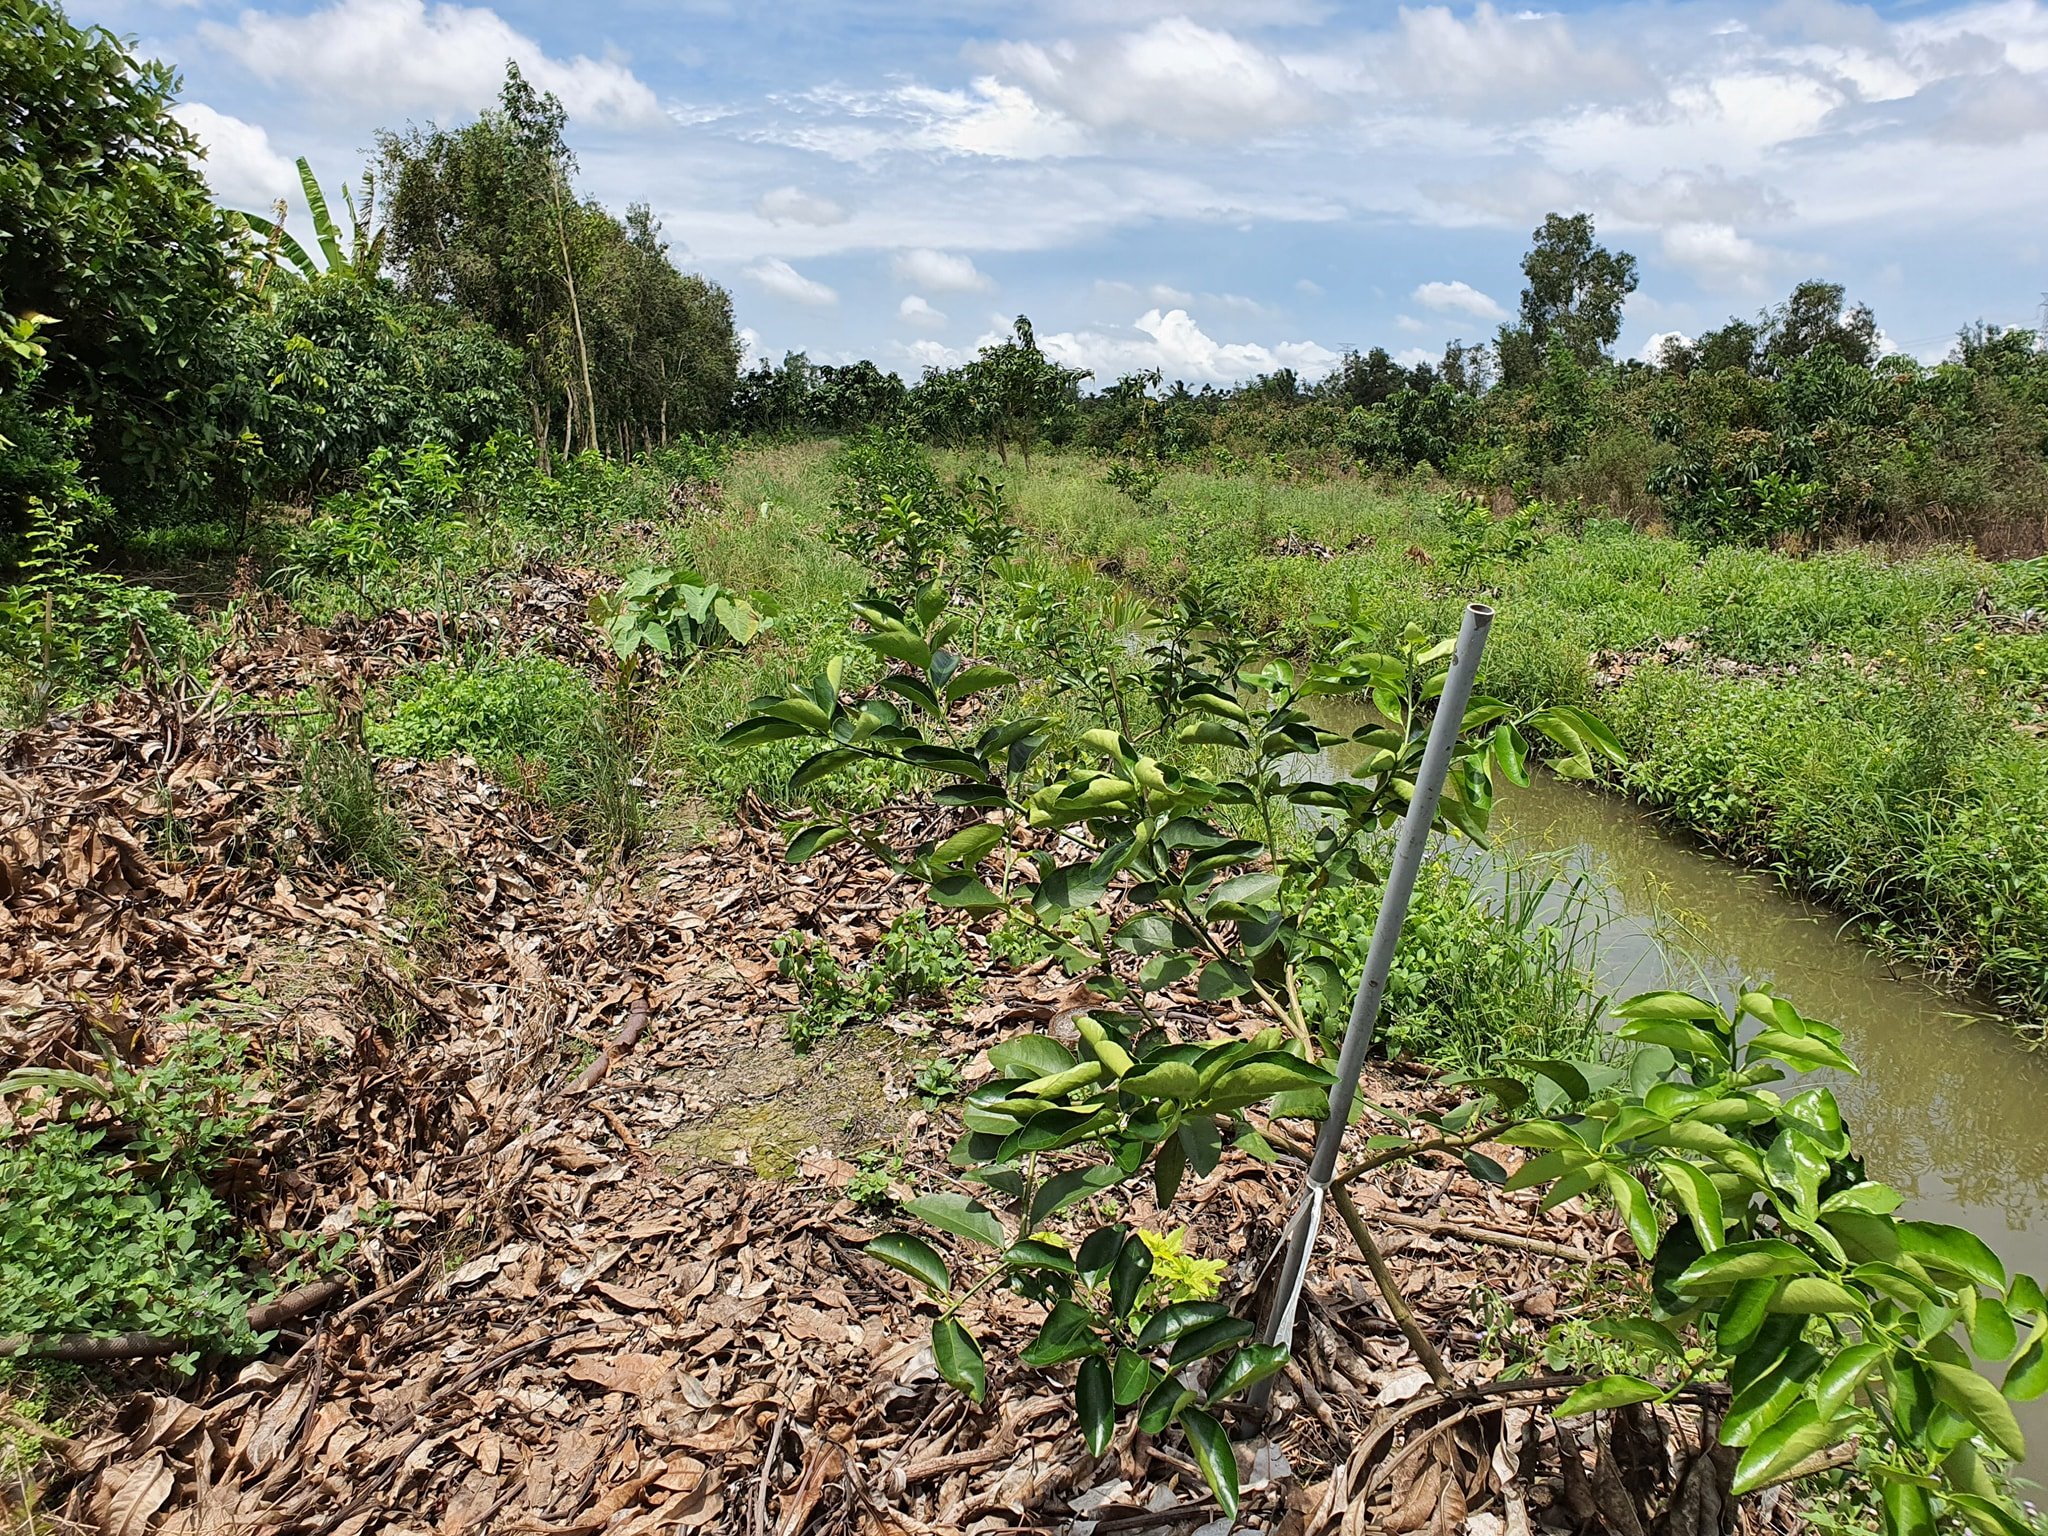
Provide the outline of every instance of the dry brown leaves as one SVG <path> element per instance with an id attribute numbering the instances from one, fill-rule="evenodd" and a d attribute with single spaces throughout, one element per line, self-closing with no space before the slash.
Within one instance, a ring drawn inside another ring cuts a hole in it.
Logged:
<path id="1" fill-rule="evenodd" d="M 968 1312 L 993 1365 L 990 1402 L 978 1408 L 939 1382 L 926 1341 L 933 1309 L 857 1249 L 877 1228 L 844 1195 L 856 1148 L 886 1134 L 913 1170 L 943 1170 L 953 1127 L 919 1108 L 908 1084 L 916 1057 L 969 1056 L 1018 1027 L 1060 1028 L 1084 998 L 1060 974 L 990 974 L 985 999 L 928 1043 L 788 1059 L 769 944 L 798 924 L 858 950 L 906 900 L 881 867 L 849 858 L 824 879 L 783 865 L 766 833 L 739 827 L 708 847 L 661 854 L 629 881 L 604 878 L 535 814 L 458 764 L 390 770 L 389 788 L 450 873 L 448 941 L 419 954 L 384 882 L 326 864 L 293 827 L 286 756 L 269 727 L 225 701 L 355 678 L 435 652 L 442 634 L 404 614 L 347 633 L 241 645 L 207 699 L 133 693 L 16 738 L 0 761 L 0 1066 L 84 1058 L 118 1021 L 144 1056 L 173 1008 L 252 988 L 261 1005 L 236 1016 L 274 1053 L 284 1082 L 245 1199 L 259 1228 L 352 1230 L 361 1238 L 362 1296 L 282 1337 L 267 1360 L 217 1368 L 174 1394 L 160 1377 L 115 1377 L 103 1423 L 53 1447 L 48 1513 L 106 1536 L 265 1530 L 303 1536 L 501 1531 L 548 1536 L 704 1531 L 748 1533 L 1221 1530 L 1182 1448 L 1138 1441 L 1091 1461 L 1072 1426 L 1067 1379 L 1004 1364 L 1034 1331 L 1031 1309 L 1000 1294 Z M 1243 1446 L 1246 1529 L 1523 1534 L 1535 1527 L 1632 1531 L 1597 1485 L 1613 1455 L 1557 1438 L 1519 1397 L 1444 1399 L 1431 1392 L 1340 1232 L 1325 1242 L 1275 1440 Z M 1582 1214 L 1550 1216 L 1451 1167 L 1412 1167 L 1359 1192 L 1427 1329 L 1450 1359 L 1477 1362 L 1579 1304 L 1620 1239 Z M 1231 1287 L 1247 1285 L 1275 1244 L 1293 1181 L 1235 1155 L 1182 1197 L 1192 1251 L 1229 1260 Z M 702 1128 L 743 1109 L 770 1111 L 832 1072 L 855 1073 L 861 1112 L 794 1124 L 815 1143 L 786 1180 L 756 1176 L 744 1135 L 705 1161 Z M 513 634 L 581 635 L 575 581 L 528 577 L 496 621 Z M 1413 1108 L 1434 1090 L 1401 1076 L 1372 1085 L 1381 1103 Z M 1483 1244 L 1487 1232 L 1540 1238 L 1588 1261 Z M 1187 999 L 1181 1024 L 1227 1031 L 1243 1022 Z"/>

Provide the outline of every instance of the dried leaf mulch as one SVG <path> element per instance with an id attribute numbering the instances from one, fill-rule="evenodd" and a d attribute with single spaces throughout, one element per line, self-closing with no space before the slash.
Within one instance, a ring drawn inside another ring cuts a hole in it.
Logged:
<path id="1" fill-rule="evenodd" d="M 795 1058 L 781 1034 L 794 994 L 776 975 L 770 944 L 801 927 L 855 959 L 911 897 L 880 865 L 849 856 L 822 873 L 783 864 L 772 833 L 745 825 L 616 877 L 465 762 L 385 766 L 386 788 L 446 877 L 445 910 L 426 922 L 392 883 L 328 860 L 298 815 L 289 752 L 242 695 L 283 696 L 316 675 L 373 671 L 349 645 L 300 637 L 246 649 L 210 695 L 133 691 L 16 736 L 0 758 L 0 1066 L 89 1064 L 108 1043 L 146 1059 L 180 1018 L 225 1008 L 272 1066 L 276 1104 L 237 1186 L 257 1230 L 354 1232 L 353 1293 L 287 1325 L 263 1360 L 207 1363 L 194 1380 L 114 1367 L 72 1438 L 47 1439 L 39 1518 L 111 1536 L 183 1533 L 618 1533 L 1223 1532 L 1183 1444 L 1126 1437 L 1097 1461 L 1073 1429 L 1070 1377 L 1007 1364 L 1036 1327 L 1030 1308 L 998 1291 L 965 1311 L 992 1362 L 989 1402 L 977 1407 L 939 1380 L 926 1339 L 934 1308 L 858 1249 L 887 1219 L 852 1198 L 863 1148 L 884 1147 L 922 1188 L 945 1179 L 954 1125 L 915 1094 L 916 1063 L 949 1056 L 986 1075 L 985 1047 L 1024 1027 L 1067 1033 L 1087 995 L 1056 970 L 1011 971 L 986 955 L 980 997 L 937 1019 L 899 1019 Z M 1326 1234 L 1276 1418 L 1242 1444 L 1243 1530 L 1523 1533 L 1603 1528 L 1638 1536 L 1667 1504 L 1675 1536 L 1728 1528 L 1705 1494 L 1698 1410 L 1620 1415 L 1587 1439 L 1538 1411 L 1556 1392 L 1497 1381 L 1503 1353 L 1636 1275 L 1610 1225 L 1576 1206 L 1548 1214 L 1453 1167 L 1416 1165 L 1359 1191 L 1395 1271 L 1459 1382 L 1446 1396 L 1421 1371 L 1341 1229 Z M 1228 1260 L 1227 1296 L 1250 1286 L 1277 1240 L 1297 1174 L 1233 1154 L 1151 1225 L 1189 1225 L 1189 1251 Z M 1369 1085 L 1379 1104 L 1415 1109 L 1437 1090 L 1398 1073 Z M 1175 1025 L 1197 1035 L 1250 1022 L 1185 997 Z"/>

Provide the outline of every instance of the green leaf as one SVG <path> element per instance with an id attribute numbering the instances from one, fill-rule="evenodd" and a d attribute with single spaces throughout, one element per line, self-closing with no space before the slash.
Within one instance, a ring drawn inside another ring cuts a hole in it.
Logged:
<path id="1" fill-rule="evenodd" d="M 1252 1343 L 1244 1346 L 1224 1362 L 1204 1397 L 1205 1404 L 1214 1405 L 1242 1393 L 1283 1369 L 1291 1356 L 1287 1346 Z"/>
<path id="2" fill-rule="evenodd" d="M 864 1250 L 867 1254 L 918 1280 L 933 1292 L 943 1295 L 951 1291 L 951 1274 L 938 1253 L 922 1239 L 908 1233 L 888 1232 L 870 1241 Z"/>
<path id="3" fill-rule="evenodd" d="M 1150 1247 L 1134 1233 L 1122 1245 L 1112 1271 L 1110 1287 L 1111 1314 L 1118 1318 L 1128 1317 L 1154 1265 Z"/>
<path id="4" fill-rule="evenodd" d="M 1068 1070 L 1076 1064 L 1076 1057 L 1066 1046 L 1047 1036 L 1035 1034 L 1013 1036 L 988 1049 L 988 1058 L 991 1065 L 1001 1075 L 1032 1081 Z"/>
<path id="5" fill-rule="evenodd" d="M 813 755 L 792 772 L 787 788 L 793 797 L 812 784 L 858 763 L 866 754 L 853 748 L 830 748 Z"/>
<path id="6" fill-rule="evenodd" d="M 2048 1339 L 2037 1338 L 2013 1363 L 2006 1375 L 2003 1390 L 2006 1397 L 2013 1402 L 2030 1402 L 2048 1392 Z"/>
<path id="7" fill-rule="evenodd" d="M 1655 1166 L 1690 1220 L 1704 1250 L 1710 1253 L 1722 1248 L 1725 1238 L 1725 1225 L 1722 1202 L 1719 1190 L 1698 1166 L 1680 1159 L 1658 1159 Z"/>
<path id="8" fill-rule="evenodd" d="M 1007 1246 L 1004 1229 L 999 1219 L 977 1201 L 965 1195 L 947 1192 L 918 1197 L 905 1204 L 906 1211 L 945 1231 L 992 1248 L 1001 1249 Z"/>
<path id="9" fill-rule="evenodd" d="M 1684 1293 L 1724 1288 L 1744 1280 L 1811 1273 L 1818 1267 L 1813 1259 L 1789 1243 L 1779 1239 L 1765 1239 L 1727 1245 L 1694 1261 L 1672 1281 L 1673 1288 Z"/>
<path id="10" fill-rule="evenodd" d="M 1206 915 L 1213 920 L 1241 917 L 1250 909 L 1268 904 L 1278 895 L 1281 883 L 1279 875 L 1267 872 L 1258 872 L 1239 875 L 1225 879 L 1212 886 L 1207 894 Z"/>
<path id="11" fill-rule="evenodd" d="M 1076 1273 L 1077 1265 L 1074 1256 L 1066 1249 L 1048 1241 L 1035 1238 L 1026 1238 L 1011 1246 L 1003 1255 L 1003 1261 L 1008 1267 L 1025 1270 L 1048 1269 L 1063 1273 Z"/>
<path id="12" fill-rule="evenodd" d="M 976 864 L 1003 839 L 1003 830 L 1000 826 L 986 823 L 978 823 L 953 834 L 938 845 L 931 856 L 937 864 L 972 866 Z"/>
<path id="13" fill-rule="evenodd" d="M 1663 1396 L 1663 1390 L 1651 1382 L 1631 1375 L 1611 1375 L 1584 1384 L 1574 1390 L 1557 1408 L 1556 1417 L 1563 1418 L 1655 1399 Z"/>
<path id="14" fill-rule="evenodd" d="M 1215 1498 L 1225 1520 L 1235 1521 L 1240 1499 L 1237 1462 L 1227 1434 L 1219 1422 L 1202 1410 L 1190 1406 L 1180 1413 L 1179 1422 L 1186 1434 L 1197 1465 Z"/>
<path id="15" fill-rule="evenodd" d="M 1857 1069 L 1849 1056 L 1834 1045 L 1816 1036 L 1795 1037 L 1781 1030 L 1764 1030 L 1746 1042 L 1751 1061 L 1760 1055 L 1771 1055 L 1799 1070 L 1833 1069 L 1847 1073 L 1856 1073 Z"/>
<path id="16" fill-rule="evenodd" d="M 813 823 L 802 826 L 786 839 L 785 860 L 791 864 L 803 863 L 823 851 L 843 841 L 852 835 L 851 829 L 832 823 Z"/>
<path id="17" fill-rule="evenodd" d="M 1819 1276 L 1803 1276 L 1786 1280 L 1770 1303 L 1768 1311 L 1778 1314 L 1858 1314 L 1867 1312 L 1868 1308 L 1863 1296 L 1836 1282 Z"/>
<path id="18" fill-rule="evenodd" d="M 1145 1398 L 1139 1417 L 1139 1427 L 1142 1432 L 1155 1435 L 1161 1433 L 1180 1413 L 1185 1406 L 1196 1401 L 1197 1394 L 1172 1374 L 1162 1377 Z"/>
<path id="19" fill-rule="evenodd" d="M 1682 1360 L 1685 1352 L 1683 1342 L 1668 1327 L 1651 1319 L 1615 1315 L 1595 1323 L 1592 1330 L 1598 1336 L 1624 1342 L 1671 1360 Z"/>
<path id="20" fill-rule="evenodd" d="M 1071 1300 L 1058 1300 L 1032 1343 L 1019 1352 L 1018 1358 L 1029 1366 L 1044 1367 L 1103 1353 L 1104 1346 L 1096 1331 L 1094 1316 Z"/>
<path id="21" fill-rule="evenodd" d="M 1156 1383 L 1156 1376 L 1152 1367 L 1142 1356 L 1130 1349 L 1119 1349 L 1115 1358 L 1112 1377 L 1113 1397 L 1118 1407 L 1126 1407 L 1136 1404 L 1150 1392 Z"/>
<path id="22" fill-rule="evenodd" d="M 1898 1479 L 1884 1479 L 1880 1490 L 1884 1512 L 1885 1536 L 1936 1536 L 1936 1525 L 1929 1491 L 1917 1484 Z"/>
<path id="23" fill-rule="evenodd" d="M 1109 1362 L 1100 1356 L 1093 1356 L 1082 1361 L 1076 1383 L 1076 1403 L 1084 1441 L 1091 1456 L 1101 1456 L 1108 1448 L 1114 1431 L 1116 1406 Z"/>
<path id="24" fill-rule="evenodd" d="M 1834 1422 L 1822 1419 L 1815 1404 L 1810 1401 L 1800 1401 L 1746 1447 L 1736 1467 L 1732 1487 L 1737 1496 L 1752 1492 L 1794 1467 L 1809 1456 L 1842 1438 L 1842 1432 Z"/>
<path id="25" fill-rule="evenodd" d="M 1189 1332 L 1230 1316 L 1229 1308 L 1221 1303 L 1205 1301 L 1192 1301 L 1171 1304 L 1148 1321 L 1138 1338 L 1138 1348 L 1149 1351 L 1173 1342 Z"/>
<path id="26" fill-rule="evenodd" d="M 1175 1342 L 1169 1357 L 1169 1367 L 1176 1369 L 1218 1353 L 1251 1336 L 1255 1331 L 1253 1323 L 1236 1317 L 1226 1316 L 1182 1334 Z"/>
<path id="27" fill-rule="evenodd" d="M 1923 1363 L 1932 1376 L 1937 1397 L 1973 1424 L 1994 1444 L 2016 1460 L 2025 1456 L 2024 1437 L 2009 1403 L 1997 1388 L 1970 1367 L 1927 1358 Z"/>
<path id="28" fill-rule="evenodd" d="M 972 874 L 962 874 L 932 881 L 930 887 L 932 899 L 936 905 L 973 912 L 983 912 L 1000 909 L 1006 905 L 1002 898 L 980 879 Z"/>
<path id="29" fill-rule="evenodd" d="M 1145 1098 L 1186 1102 L 1194 1099 L 1200 1092 L 1200 1081 L 1195 1069 L 1179 1061 L 1168 1060 L 1149 1065 L 1141 1065 L 1123 1077 L 1119 1085 L 1124 1091 Z"/>
<path id="30" fill-rule="evenodd" d="M 1630 1236 L 1640 1255 L 1647 1259 L 1654 1255 L 1658 1245 L 1659 1231 L 1654 1210 L 1646 1190 L 1634 1176 L 1614 1168 L 1604 1169 L 1603 1182 L 1619 1208 Z"/>
<path id="31" fill-rule="evenodd" d="M 1878 1367 L 1887 1352 L 1887 1345 L 1873 1341 L 1854 1345 L 1844 1349 L 1824 1364 L 1814 1377 L 1812 1391 L 1822 1417 L 1833 1418 Z"/>
<path id="32" fill-rule="evenodd" d="M 2008 1279 L 2003 1264 L 1980 1238 L 1964 1229 L 1946 1224 L 1922 1221 L 1909 1221 L 1896 1224 L 1901 1250 L 1918 1258 L 1923 1265 L 1944 1269 L 2002 1294 L 2007 1287 Z"/>
<path id="33" fill-rule="evenodd" d="M 932 1331 L 932 1345 L 935 1364 L 943 1379 L 954 1387 L 967 1393 L 972 1401 L 980 1403 L 986 1394 L 986 1367 L 978 1344 L 958 1319 L 949 1315 L 935 1321 Z"/>

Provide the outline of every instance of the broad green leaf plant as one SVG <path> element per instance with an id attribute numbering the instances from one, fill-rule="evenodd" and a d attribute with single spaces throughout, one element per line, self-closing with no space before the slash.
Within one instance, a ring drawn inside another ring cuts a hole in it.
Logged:
<path id="1" fill-rule="evenodd" d="M 1663 1379 L 1617 1374 L 1588 1382 L 1561 1405 L 1564 1414 L 1672 1398 L 1701 1381 L 1725 1381 L 1732 1392 L 1719 1425 L 1720 1442 L 1739 1449 L 1731 1490 L 1738 1495 L 1773 1485 L 1830 1449 L 1853 1441 L 1857 1465 L 1877 1486 L 1888 1536 L 1925 1536 L 1958 1520 L 1983 1536 L 2026 1536 L 2031 1530 L 1993 1474 L 2026 1450 L 2012 1406 L 2048 1392 L 2048 1303 L 2036 1278 L 2010 1272 L 1979 1238 L 1959 1227 L 1898 1217 L 1901 1195 L 1866 1176 L 1833 1093 L 1810 1083 L 1782 1096 L 1767 1087 L 1793 1074 L 1855 1071 L 1837 1031 L 1766 991 L 1748 991 L 1730 1013 L 1701 998 L 1663 991 L 1624 1003 L 1619 1034 L 1636 1046 L 1625 1073 L 1589 1089 L 1568 1112 L 1529 1119 L 1498 1138 L 1536 1154 L 1508 1180 L 1509 1189 L 1548 1185 L 1545 1206 L 1594 1190 L 1610 1198 L 1651 1268 L 1651 1317 L 1625 1320 L 1627 1341 L 1665 1360 Z M 1528 1099 L 1519 1084 L 1486 1083 L 1510 1113 Z"/>
<path id="2" fill-rule="evenodd" d="M 988 705 L 1019 678 L 956 649 L 965 617 L 936 586 L 905 607 L 875 596 L 855 605 L 859 644 L 891 668 L 872 689 L 847 690 L 841 663 L 786 695 L 763 698 L 723 739 L 730 747 L 805 738 L 817 748 L 792 774 L 793 793 L 876 759 L 932 779 L 931 803 L 958 813 L 946 828 L 910 844 L 887 812 L 814 820 L 791 828 L 787 856 L 800 862 L 851 838 L 928 889 L 933 903 L 1022 924 L 1075 954 L 1106 1005 L 1078 1018 L 1079 1052 L 1045 1035 L 1022 1035 L 989 1052 L 997 1075 L 969 1095 L 954 1159 L 962 1189 L 914 1201 L 911 1212 L 982 1251 L 978 1274 L 962 1278 L 914 1234 L 887 1235 L 873 1252 L 926 1285 L 941 1305 L 932 1348 L 945 1377 L 978 1398 L 987 1388 L 982 1350 L 958 1314 L 967 1297 L 1004 1283 L 1048 1306 L 1044 1328 L 1021 1362 L 1040 1367 L 1080 1360 L 1076 1402 L 1089 1446 L 1106 1446 L 1119 1416 L 1151 1434 L 1178 1424 L 1221 1505 L 1236 1509 L 1235 1467 L 1211 1409 L 1280 1367 L 1285 1355 L 1250 1343 L 1252 1324 L 1209 1302 L 1147 1315 L 1139 1303 L 1152 1257 L 1127 1220 L 1109 1220 L 1069 1239 L 1049 1225 L 1081 1200 L 1097 1211 L 1142 1176 L 1165 1209 L 1189 1172 L 1208 1174 L 1228 1144 L 1271 1157 L 1248 1113 L 1322 1114 L 1331 1080 L 1302 1000 L 1311 982 L 1341 983 L 1346 963 L 1302 922 L 1307 905 L 1334 883 L 1377 880 L 1373 851 L 1406 806 L 1453 647 L 1411 630 L 1397 655 L 1351 640 L 1313 669 L 1275 660 L 1218 671 L 1192 649 L 1153 662 L 1171 666 L 1170 762 L 1140 749 L 1119 729 L 1093 728 L 1061 754 L 1047 719 L 1006 716 Z M 1531 737 L 1547 740 L 1563 769 L 1583 775 L 1621 755 L 1604 727 L 1576 708 L 1525 713 L 1485 698 L 1470 707 L 1438 825 L 1482 837 L 1493 798 L 1493 772 L 1526 784 Z M 1242 1039 L 1179 1040 L 1160 1023 L 1151 999 L 1190 978 L 1204 1001 L 1238 1000 L 1269 1023 Z M 1365 695 L 1377 717 L 1351 734 L 1319 727 L 1304 708 L 1314 698 Z M 1328 749 L 1348 743 L 1366 754 L 1351 777 L 1328 777 Z"/>

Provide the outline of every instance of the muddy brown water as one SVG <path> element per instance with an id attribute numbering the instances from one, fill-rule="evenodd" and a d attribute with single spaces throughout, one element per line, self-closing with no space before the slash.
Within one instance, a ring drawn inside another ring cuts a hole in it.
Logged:
<path id="1" fill-rule="evenodd" d="M 1773 877 L 1728 860 L 1623 798 L 1540 774 L 1526 791 L 1503 786 L 1494 806 L 1491 854 L 1458 844 L 1434 844 L 1431 856 L 1456 858 L 1498 893 L 1508 878 L 1557 875 L 1559 891 L 1580 881 L 1582 958 L 1612 999 L 1666 987 L 1714 996 L 1726 1004 L 1744 987 L 1766 982 L 1808 1016 L 1840 1026 L 1859 1075 L 1815 1074 L 1837 1094 L 1870 1174 L 1906 1195 L 1905 1215 L 1964 1226 L 1981 1236 L 2012 1270 L 2048 1277 L 2048 1051 L 2029 1049 L 1989 1007 L 1952 993 L 1870 945 L 1842 915 L 1800 899 Z M 2048 1399 L 2015 1406 L 2030 1445 L 2027 1472 L 2048 1483 Z M 1348 732 L 1363 717 L 1354 708 L 1325 704 L 1323 723 Z M 1321 771 L 1349 769 L 1348 753 L 1340 749 Z M 1564 917 L 1560 895 L 1546 915 Z"/>
<path id="2" fill-rule="evenodd" d="M 1500 854 L 1590 878 L 1603 917 L 1590 957 L 1603 986 L 1617 998 L 1665 986 L 1715 994 L 1725 1002 L 1745 983 L 1769 982 L 1808 1016 L 1840 1025 L 1860 1076 L 1828 1075 L 1870 1172 L 1907 1196 L 1907 1215 L 1965 1226 L 1985 1239 L 2012 1269 L 2048 1275 L 2048 1053 L 2026 1049 L 1997 1016 L 1887 959 L 1835 914 L 1791 896 L 1775 879 L 1723 859 L 1619 797 L 1540 776 L 1528 791 L 1505 789 L 1497 803 L 1492 837 Z M 2037 1481 L 2048 1472 L 2048 1399 L 2017 1407 L 2029 1444 L 2028 1470 Z"/>

